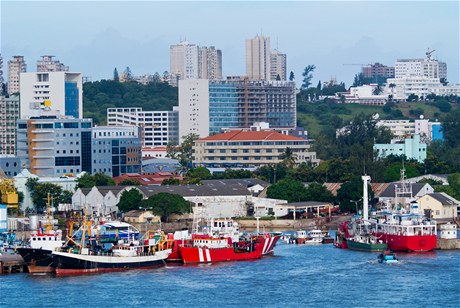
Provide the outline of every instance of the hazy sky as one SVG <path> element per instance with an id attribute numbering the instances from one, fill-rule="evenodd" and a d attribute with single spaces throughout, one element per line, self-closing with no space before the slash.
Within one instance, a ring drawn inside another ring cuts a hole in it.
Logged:
<path id="1" fill-rule="evenodd" d="M 184 39 L 202 46 L 215 46 L 223 51 L 223 75 L 245 75 L 245 40 L 261 33 L 270 36 L 272 48 L 277 48 L 288 55 L 288 71 L 294 71 L 299 86 L 303 68 L 311 63 L 317 66 L 313 82 L 324 81 L 333 77 L 349 86 L 352 82 L 354 74 L 360 71 L 360 66 L 350 66 L 342 64 L 365 64 L 377 62 L 392 66 L 397 58 L 423 58 L 428 47 L 435 50 L 434 57 L 446 62 L 448 66 L 448 80 L 452 83 L 459 83 L 459 1 L 279 1 L 98 1 L 1 1 L 1 51 L 4 61 L 4 72 L 7 61 L 14 55 L 25 55 L 28 71 L 36 71 L 36 61 L 43 55 L 52 55 L 75 71 L 80 72 L 94 80 L 111 78 L 116 66 L 121 73 L 128 65 L 135 76 L 169 70 L 169 46 Z"/>

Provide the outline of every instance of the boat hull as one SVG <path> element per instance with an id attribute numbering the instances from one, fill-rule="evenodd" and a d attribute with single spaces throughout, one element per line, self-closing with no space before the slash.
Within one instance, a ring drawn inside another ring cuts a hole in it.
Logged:
<path id="1" fill-rule="evenodd" d="M 206 248 L 190 247 L 180 247 L 180 253 L 183 263 L 209 263 L 213 262 L 234 261 L 249 260 L 254 259 L 258 259 L 262 257 L 262 249 L 260 248 L 254 250 L 249 252 L 245 251 L 238 252 L 238 251 L 231 247 L 227 248 L 218 248 L 210 249 Z"/>
<path id="2" fill-rule="evenodd" d="M 55 271 L 57 276 L 82 275 L 87 274 L 124 271 L 135 269 L 146 269 L 164 266 L 166 259 L 171 251 L 172 250 L 165 250 L 163 251 L 159 251 L 152 255 L 126 257 L 122 257 L 98 255 L 84 255 L 65 252 L 53 252 L 52 255 L 54 263 L 56 267 Z"/>
<path id="3" fill-rule="evenodd" d="M 27 266 L 29 273 L 50 273 L 54 272 L 54 265 L 52 255 L 52 251 L 50 250 L 30 248 L 17 248 L 18 253 L 20 254 Z"/>
<path id="4" fill-rule="evenodd" d="M 387 244 L 383 243 L 363 243 L 351 240 L 347 240 L 347 245 L 348 249 L 353 250 L 361 251 L 378 252 L 384 251 L 388 248 Z"/>
<path id="5" fill-rule="evenodd" d="M 394 235 L 382 233 L 376 233 L 376 236 L 380 238 L 383 242 L 387 243 L 389 249 L 393 251 L 416 252 L 424 252 L 434 250 L 436 247 L 436 235 L 412 235 L 408 236 L 402 235 Z"/>
<path id="6" fill-rule="evenodd" d="M 256 241 L 258 244 L 262 246 L 262 255 L 272 254 L 274 253 L 274 249 L 278 241 L 281 237 L 281 235 L 268 236 L 264 236 L 260 235 L 262 236 L 257 236 Z"/>

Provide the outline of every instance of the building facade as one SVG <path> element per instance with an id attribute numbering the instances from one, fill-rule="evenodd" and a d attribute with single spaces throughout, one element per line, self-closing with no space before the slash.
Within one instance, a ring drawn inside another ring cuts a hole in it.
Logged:
<path id="1" fill-rule="evenodd" d="M 209 47 L 199 47 L 199 67 L 200 69 L 199 74 L 199 78 L 203 79 L 207 79 L 211 81 L 215 81 L 222 80 L 222 52 L 220 49 L 216 49 L 213 45 Z"/>
<path id="2" fill-rule="evenodd" d="M 387 66 L 377 62 L 373 64 L 370 64 L 372 65 L 362 67 L 362 73 L 365 79 L 366 78 L 374 79 L 383 78 L 394 78 L 395 76 L 395 67 Z"/>
<path id="3" fill-rule="evenodd" d="M 0 135 L 0 154 L 5 155 L 16 155 L 16 122 L 19 118 L 20 112 L 20 103 L 19 96 L 14 95 L 9 97 L 0 96 Z"/>
<path id="4" fill-rule="evenodd" d="M 460 201 L 459 201 L 443 192 L 436 192 L 434 193 L 427 194 L 417 199 L 416 201 L 420 208 L 421 213 L 430 212 L 430 214 L 428 217 L 435 219 L 456 219 L 458 214 L 458 209 L 460 206 Z"/>
<path id="5" fill-rule="evenodd" d="M 199 53 L 199 48 L 196 44 L 191 44 L 185 41 L 179 44 L 170 46 L 170 85 L 177 86 L 179 80 L 190 79 L 195 79 L 199 78 L 199 67 L 198 63 Z"/>
<path id="6" fill-rule="evenodd" d="M 127 173 L 141 173 L 142 160 L 141 162 L 142 155 L 141 128 L 137 126 L 123 126 L 119 127 L 107 126 L 105 127 L 100 126 L 93 127 L 91 132 L 92 136 L 92 173 L 103 173 L 109 176 L 114 177 Z"/>
<path id="7" fill-rule="evenodd" d="M 217 82 L 209 82 L 205 80 L 189 80 L 179 83 L 179 135 L 183 136 L 192 133 L 198 134 L 201 138 L 212 134 L 219 133 L 226 129 L 239 128 L 248 128 L 259 122 L 267 122 L 272 129 L 294 129 L 296 125 L 296 102 L 295 83 L 282 81 L 253 81 L 243 78 Z"/>
<path id="8" fill-rule="evenodd" d="M 55 56 L 48 55 L 44 55 L 46 56 L 42 56 L 42 59 L 37 61 L 37 72 L 56 72 L 69 71 L 69 67 L 64 65 L 64 64 L 57 60 L 52 59 Z"/>
<path id="9" fill-rule="evenodd" d="M 428 57 L 424 59 L 397 59 L 395 66 L 395 78 L 403 78 L 411 76 L 423 76 L 430 79 L 440 78 L 447 78 L 447 64 L 438 60 L 434 60 Z"/>
<path id="10" fill-rule="evenodd" d="M 171 143 L 179 144 L 179 128 L 178 119 L 179 115 L 178 107 L 173 107 L 173 111 L 143 111 L 142 108 L 107 108 L 107 122 L 109 126 L 138 126 L 142 128 L 141 138 L 143 147 L 157 147 L 166 146 Z"/>
<path id="11" fill-rule="evenodd" d="M 240 168 L 252 167 L 255 168 L 278 163 L 283 160 L 279 157 L 285 152 L 288 147 L 293 151 L 296 157 L 296 165 L 306 161 L 315 164 L 319 163 L 315 152 L 310 152 L 310 144 L 304 139 L 286 135 L 273 131 L 250 131 L 236 130 L 227 133 L 219 134 L 196 140 L 193 147 L 194 153 L 193 160 L 193 164 L 199 166 L 211 167 Z"/>
<path id="12" fill-rule="evenodd" d="M 276 50 L 272 50 L 270 54 L 270 79 L 273 80 L 278 80 L 285 81 L 287 77 L 287 55 Z"/>
<path id="13" fill-rule="evenodd" d="M 9 95 L 11 95 L 15 93 L 19 93 L 20 89 L 20 75 L 21 73 L 25 73 L 27 71 L 27 67 L 23 56 L 13 56 L 12 60 L 8 61 L 8 78 L 7 91 Z"/>
<path id="14" fill-rule="evenodd" d="M 422 99 L 433 93 L 438 92 L 438 93 L 442 92 L 443 88 L 448 89 L 452 86 L 443 87 L 439 78 L 431 78 L 424 76 L 417 76 L 413 75 L 411 76 L 405 76 L 397 78 L 389 78 L 386 85 L 385 92 L 393 96 L 393 100 L 404 100 L 408 99 L 410 95 L 416 95 Z M 460 87 L 457 86 L 458 90 L 460 90 Z M 390 87 L 391 84 L 394 87 Z"/>
<path id="15" fill-rule="evenodd" d="M 394 155 L 398 156 L 405 155 L 407 159 L 414 159 L 421 163 L 423 163 L 427 156 L 427 144 L 420 141 L 420 135 L 415 134 L 412 138 L 408 138 L 404 139 L 404 142 L 396 142 L 389 144 L 374 144 L 373 150 L 378 152 L 378 158 L 384 158 L 390 155 Z"/>
<path id="16" fill-rule="evenodd" d="M 20 118 L 31 117 L 38 117 L 42 115 L 44 111 L 52 110 L 64 116 L 71 116 L 77 118 L 82 118 L 83 112 L 82 74 L 62 71 L 56 72 L 44 72 L 20 73 Z"/>
<path id="17" fill-rule="evenodd" d="M 246 74 L 249 80 L 270 80 L 270 39 L 271 38 L 257 35 L 252 39 L 246 39 Z"/>
<path id="18" fill-rule="evenodd" d="M 414 121 L 406 120 L 381 120 L 377 122 L 377 126 L 383 126 L 389 128 L 393 134 L 395 139 L 402 141 L 406 138 L 410 138 L 417 134 L 420 135 L 420 138 L 423 143 L 427 143 L 433 140 L 442 140 L 443 136 L 440 122 L 432 122 L 428 119 L 419 119 Z"/>
<path id="19" fill-rule="evenodd" d="M 91 135 L 92 119 L 57 118 L 56 116 L 45 116 L 29 119 L 21 119 L 17 121 L 17 155 L 21 160 L 21 164 L 30 170 L 31 173 L 41 177 L 57 177 L 67 174 L 75 174 L 84 171 L 91 173 Z"/>

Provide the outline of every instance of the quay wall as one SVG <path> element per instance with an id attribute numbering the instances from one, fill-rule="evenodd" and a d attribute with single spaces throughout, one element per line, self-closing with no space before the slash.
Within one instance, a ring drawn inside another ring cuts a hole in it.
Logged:
<path id="1" fill-rule="evenodd" d="M 456 250 L 460 249 L 460 239 L 437 239 L 437 244 L 436 249 L 441 250 Z"/>

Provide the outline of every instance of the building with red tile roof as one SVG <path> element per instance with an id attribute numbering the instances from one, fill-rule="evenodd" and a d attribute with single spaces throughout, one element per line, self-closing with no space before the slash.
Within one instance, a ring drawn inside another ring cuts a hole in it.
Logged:
<path id="1" fill-rule="evenodd" d="M 304 139 L 279 133 L 273 130 L 257 131 L 236 130 L 195 140 L 193 164 L 209 167 L 245 168 L 250 167 L 256 168 L 266 165 L 277 164 L 283 160 L 279 157 L 289 148 L 293 151 L 296 157 L 296 165 L 305 162 L 310 162 L 316 165 L 319 161 L 316 157 L 316 153 L 310 151 L 310 145 L 308 141 Z"/>

